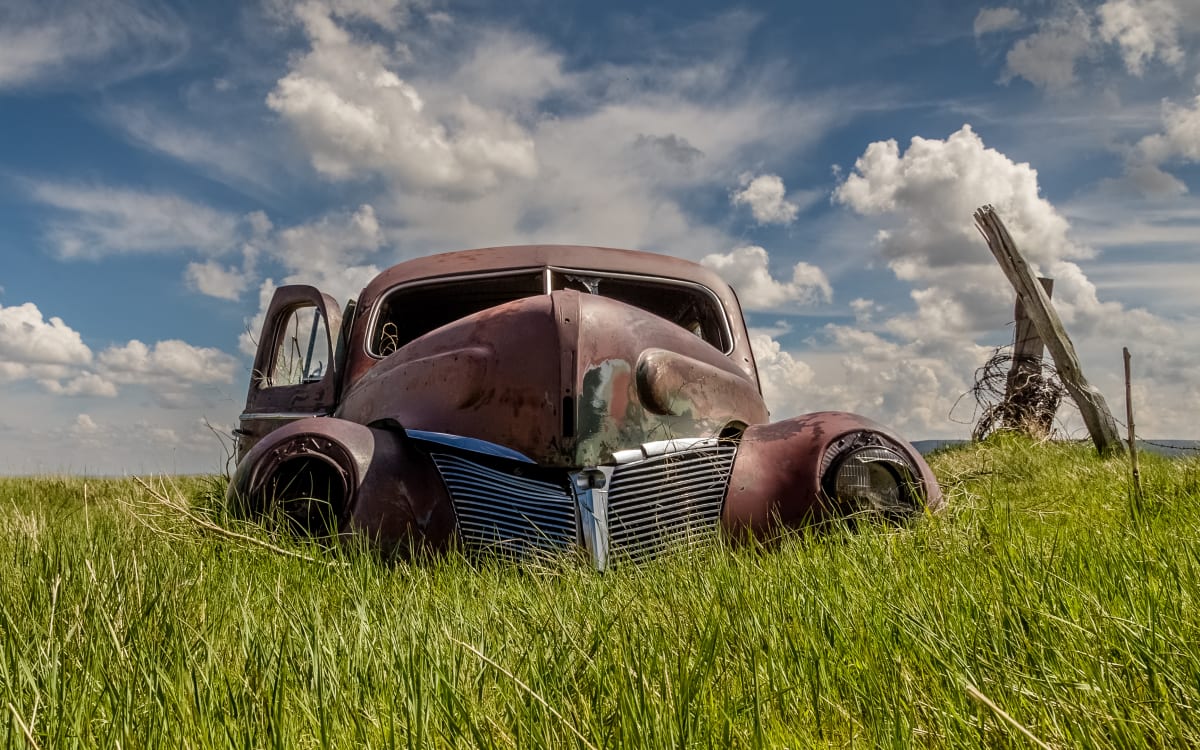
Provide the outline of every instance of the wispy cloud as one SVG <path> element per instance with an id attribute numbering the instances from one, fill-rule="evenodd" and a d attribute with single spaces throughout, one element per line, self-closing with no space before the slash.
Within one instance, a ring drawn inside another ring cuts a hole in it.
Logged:
<path id="1" fill-rule="evenodd" d="M 171 252 L 185 250 L 209 254 L 220 254 L 235 248 L 244 224 L 242 218 L 170 193 L 153 193 L 100 185 L 89 185 L 44 181 L 29 181 L 30 194 L 37 201 L 56 210 L 56 216 L 50 223 L 46 235 L 57 254 L 64 258 L 98 258 L 110 255 Z"/>
<path id="2" fill-rule="evenodd" d="M 253 120 L 255 116 L 227 106 L 221 108 L 215 103 L 207 100 L 196 106 L 203 111 L 190 106 L 182 112 L 169 114 L 146 104 L 109 105 L 100 112 L 102 118 L 117 129 L 136 146 L 168 156 L 190 166 L 211 178 L 250 193 L 275 197 L 280 187 L 275 183 L 286 170 L 281 144 L 269 133 L 258 129 L 231 127 L 230 121 L 237 123 Z"/>
<path id="3" fill-rule="evenodd" d="M 169 10 L 133 0 L 100 0 L 84 3 L 72 3 L 56 1 L 7 0 L 0 8 L 0 90 L 34 84 L 80 85 L 106 83 L 124 79 L 152 70 L 161 69 L 173 63 L 188 49 L 189 35 L 185 26 Z"/>
<path id="4" fill-rule="evenodd" d="M 1124 73 L 1141 78 L 1154 64 L 1178 74 L 1186 72 L 1185 39 L 1193 39 L 1200 34 L 1200 6 L 1192 0 L 1106 0 L 1098 5 L 1088 6 L 1072 2 L 1052 5 L 1053 11 L 1034 20 L 1037 30 L 1017 40 L 1008 52 L 1005 79 L 1022 78 L 1047 91 L 1058 92 L 1071 88 L 1078 82 L 1081 65 L 1102 68 L 1117 60 Z M 976 36 L 982 27 L 988 31 L 1015 26 L 1020 18 L 1011 7 L 982 10 L 976 20 Z"/>
<path id="5" fill-rule="evenodd" d="M 1013 7 L 1001 6 L 980 9 L 974 21 L 973 30 L 976 37 L 988 34 L 1019 28 L 1025 19 L 1019 10 Z"/>

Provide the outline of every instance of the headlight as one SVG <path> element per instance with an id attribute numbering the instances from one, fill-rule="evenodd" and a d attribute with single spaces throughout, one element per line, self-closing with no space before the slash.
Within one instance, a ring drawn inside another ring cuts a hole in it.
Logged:
<path id="1" fill-rule="evenodd" d="M 827 472 L 824 484 L 828 493 L 849 511 L 875 513 L 892 519 L 909 514 L 919 507 L 919 495 L 911 465 L 899 452 L 886 447 L 870 446 L 851 449 L 831 461 L 832 476 Z"/>
<path id="2" fill-rule="evenodd" d="M 283 442 L 259 461 L 249 481 L 248 510 L 253 514 L 263 516 L 267 521 L 280 523 L 290 531 L 317 537 L 326 537 L 336 533 L 349 507 L 354 479 L 351 471 L 352 459 L 341 445 L 323 436 L 301 434 Z"/>

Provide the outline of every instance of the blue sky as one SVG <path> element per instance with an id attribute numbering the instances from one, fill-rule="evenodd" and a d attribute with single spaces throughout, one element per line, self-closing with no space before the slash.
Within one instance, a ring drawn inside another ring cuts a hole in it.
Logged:
<path id="1" fill-rule="evenodd" d="M 248 337 L 274 284 L 310 282 L 345 300 L 378 270 L 403 259 L 445 250 L 531 241 L 610 245 L 669 253 L 704 262 L 735 284 L 748 307 L 766 395 L 776 418 L 826 408 L 859 411 L 919 438 L 967 435 L 970 407 L 952 408 L 993 346 L 1010 338 L 1012 294 L 971 224 L 972 209 L 992 202 L 1041 272 L 1056 277 L 1055 298 L 1091 377 L 1115 406 L 1121 405 L 1121 345 L 1134 350 L 1139 428 L 1147 435 L 1194 438 L 1200 399 L 1196 240 L 1200 231 L 1200 6 L 1192 0 L 1055 0 L 986 4 L 930 0 L 912 3 L 495 3 L 385 0 L 178 4 L 131 0 L 41 2 L 9 0 L 0 7 L 0 456 L 0 472 L 213 471 L 222 467 L 219 433 L 235 426 L 248 379 Z"/>

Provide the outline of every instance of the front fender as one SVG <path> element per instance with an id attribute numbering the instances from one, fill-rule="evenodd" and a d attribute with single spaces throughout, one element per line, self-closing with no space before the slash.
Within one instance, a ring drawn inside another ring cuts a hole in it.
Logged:
<path id="1" fill-rule="evenodd" d="M 442 549 L 449 544 L 454 528 L 454 511 L 432 461 L 397 429 L 371 427 L 332 417 L 316 417 L 298 420 L 270 433 L 250 450 L 238 466 L 230 482 L 228 497 L 231 506 L 254 516 L 267 515 L 281 503 L 312 495 L 326 504 L 340 534 L 367 536 L 384 552 L 404 554 L 422 548 Z"/>
<path id="2" fill-rule="evenodd" d="M 823 490 L 823 475 L 841 450 L 859 440 L 876 439 L 899 453 L 911 463 L 918 492 L 926 510 L 937 511 L 944 503 L 938 482 L 924 459 L 911 445 L 887 428 L 859 415 L 842 412 L 816 412 L 769 424 L 752 425 L 742 435 L 722 514 L 722 523 L 726 532 L 735 537 L 771 537 L 782 528 L 795 528 L 840 515 L 837 505 Z"/>

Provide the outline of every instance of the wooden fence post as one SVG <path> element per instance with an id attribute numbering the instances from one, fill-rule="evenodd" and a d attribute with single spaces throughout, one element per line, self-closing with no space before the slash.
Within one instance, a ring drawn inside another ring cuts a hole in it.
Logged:
<path id="1" fill-rule="evenodd" d="M 1046 410 L 1043 404 L 1038 404 L 1038 397 L 1044 382 L 1041 365 L 1045 346 L 1026 310 L 1021 298 L 1017 296 L 1014 308 L 1014 332 L 1012 360 L 1006 383 L 1004 402 L 1006 404 L 1004 426 L 1010 429 L 1029 432 L 1041 437 L 1049 434 L 1053 423 L 1054 412 Z M 1048 298 L 1052 296 L 1054 280 L 1047 278 L 1038 279 Z"/>
<path id="2" fill-rule="evenodd" d="M 1130 454 L 1134 496 L 1134 507 L 1137 512 L 1141 513 L 1143 497 L 1140 482 L 1140 475 L 1138 461 L 1132 399 L 1131 376 L 1131 355 L 1128 347 L 1123 347 L 1123 358 L 1124 364 L 1128 443 Z"/>
<path id="3" fill-rule="evenodd" d="M 1016 291 L 1038 333 L 1053 357 L 1059 377 L 1078 407 L 1098 452 L 1102 455 L 1122 452 L 1123 448 L 1115 422 L 1102 394 L 1088 383 L 1082 372 L 1075 350 L 1048 296 L 1033 274 L 1009 233 L 992 206 L 984 205 L 974 213 L 974 219 L 989 248 Z"/>

